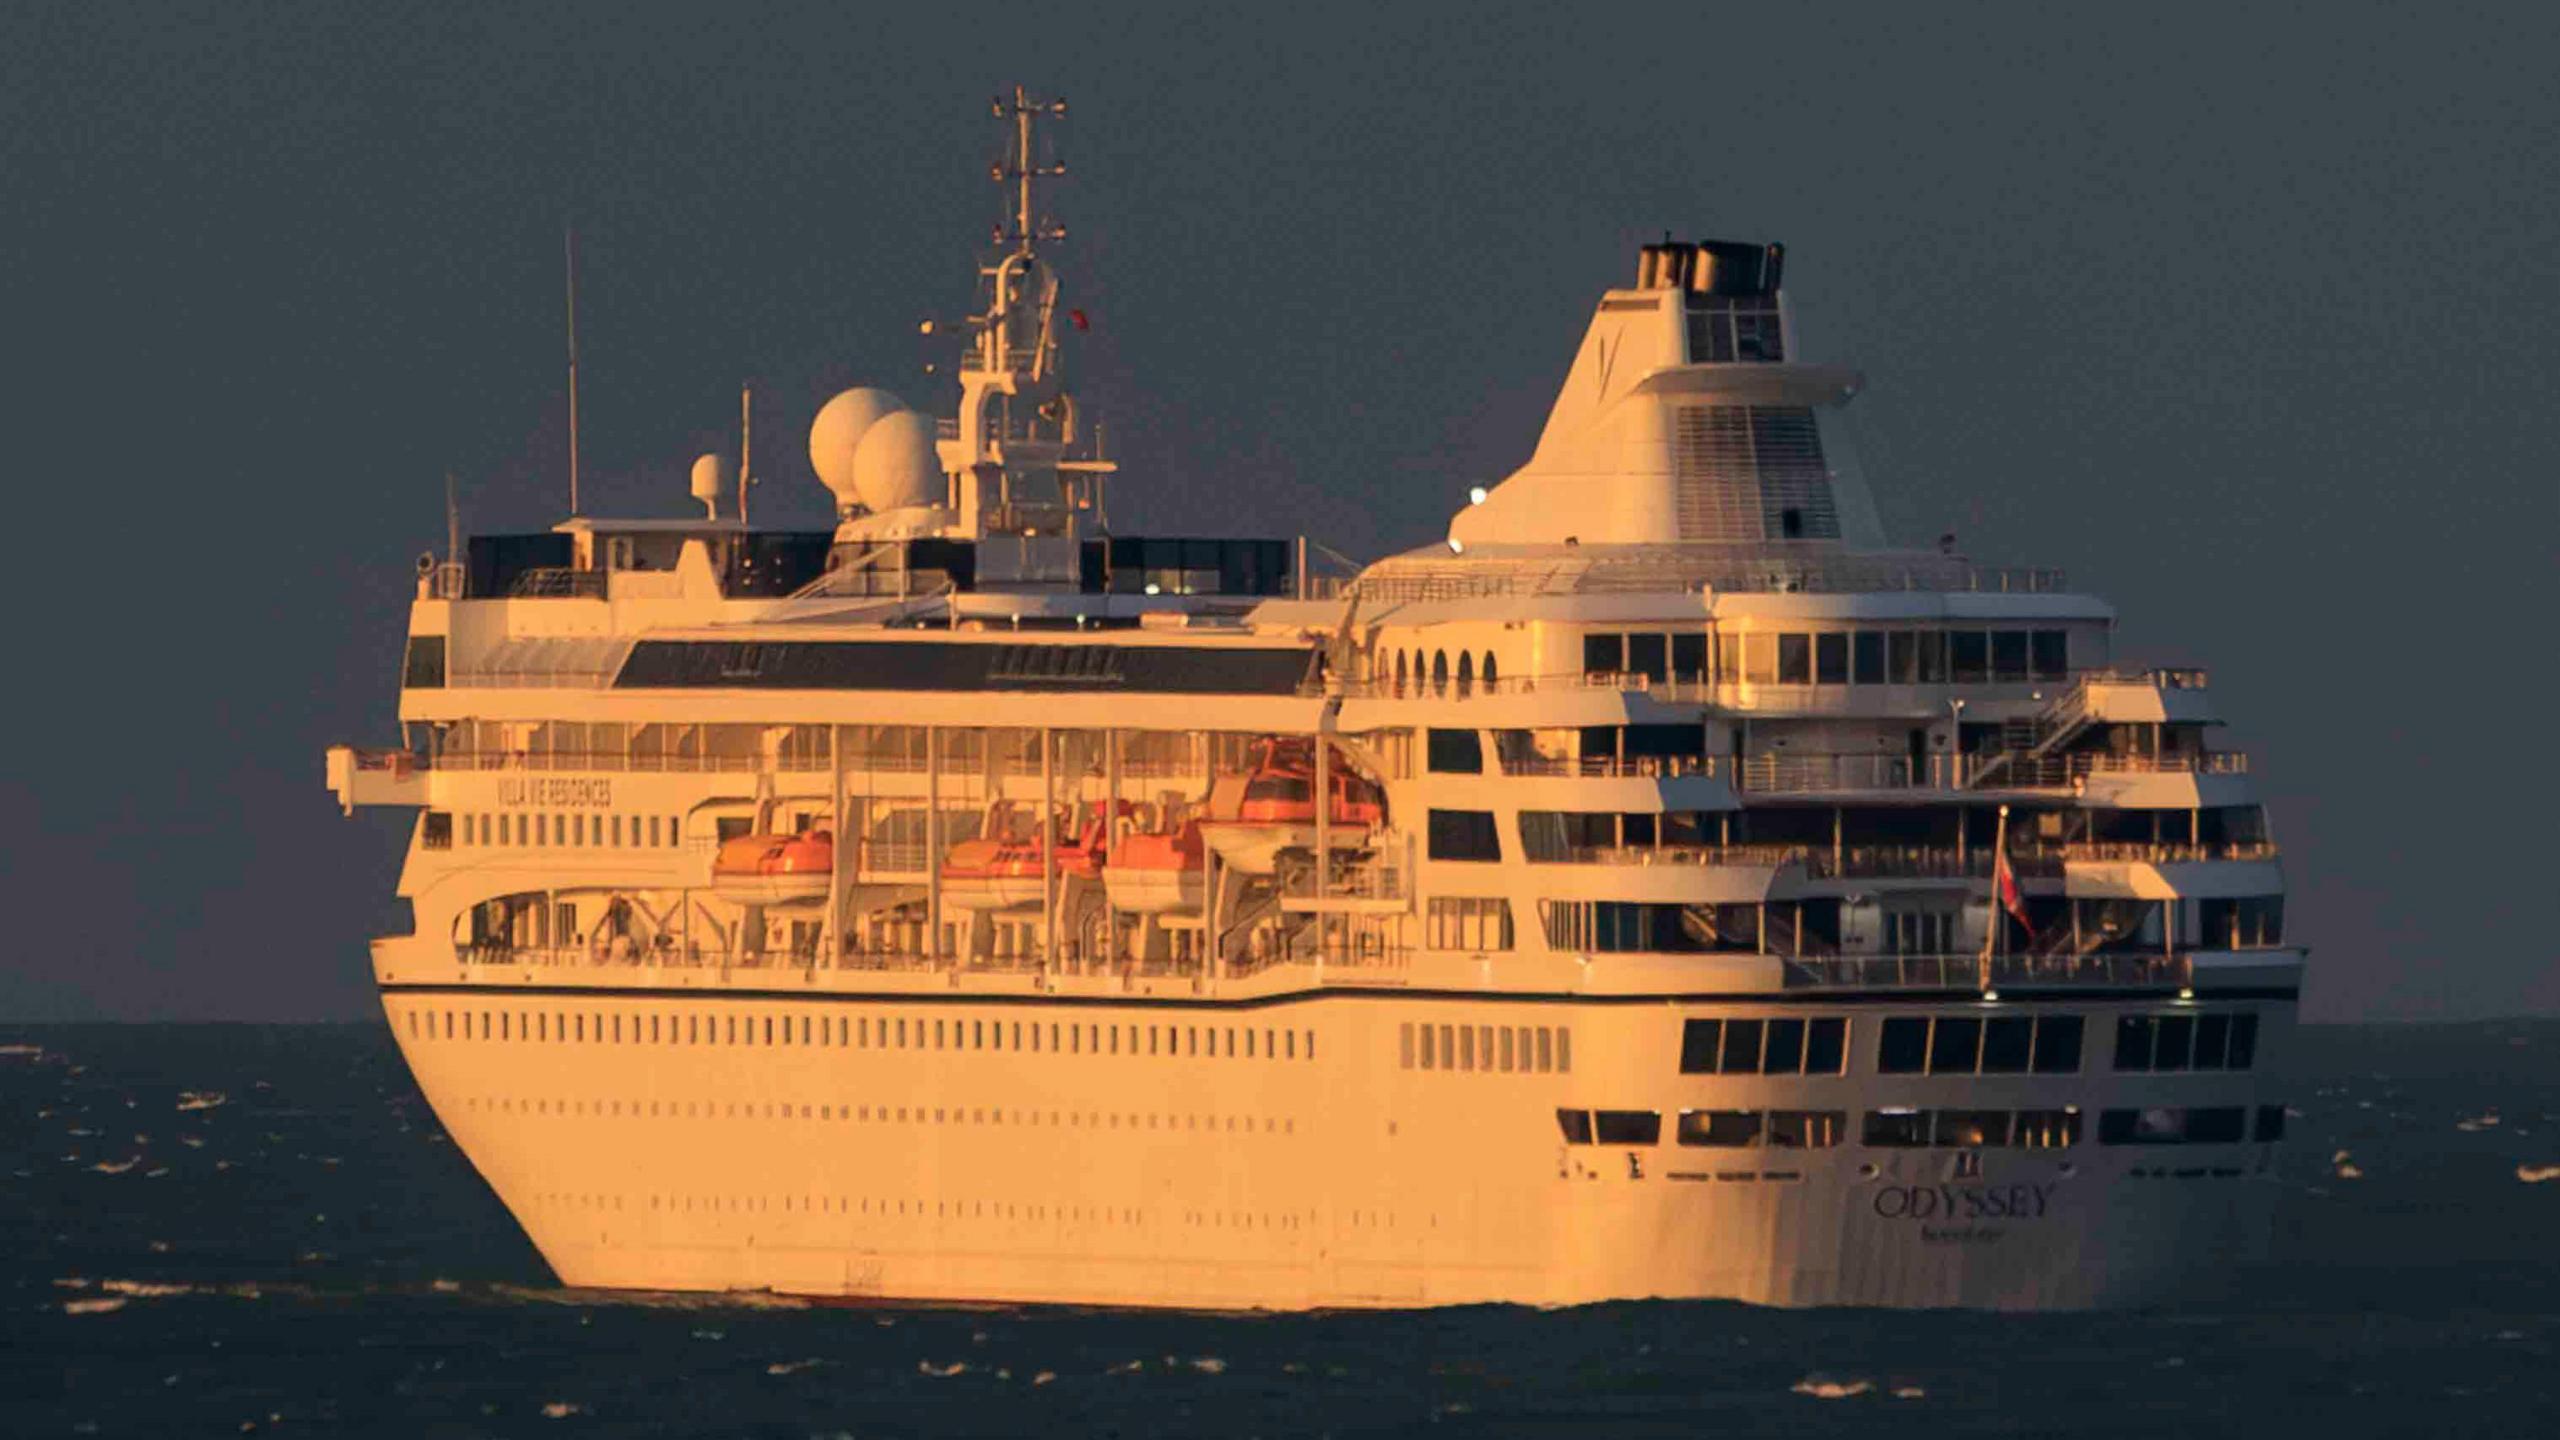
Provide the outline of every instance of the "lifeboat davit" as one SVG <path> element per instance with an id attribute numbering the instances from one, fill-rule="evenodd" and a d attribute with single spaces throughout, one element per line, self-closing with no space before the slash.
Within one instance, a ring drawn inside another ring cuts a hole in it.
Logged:
<path id="1" fill-rule="evenodd" d="M 1044 896 L 1041 841 L 1036 834 L 1029 837 L 984 837 L 960 842 L 948 850 L 941 868 L 942 903 L 966 912 L 999 913 L 1040 909 Z M 1104 823 L 1097 817 L 1072 839 L 1060 839 L 1051 846 L 1050 863 L 1061 879 L 1097 880 L 1104 869 Z"/>
<path id="2" fill-rule="evenodd" d="M 1119 911 L 1136 914 L 1197 914 L 1202 910 L 1205 892 L 1205 849 L 1200 825 L 1194 820 L 1169 833 L 1138 833 L 1120 839 L 1104 877 L 1109 903 Z"/>
<path id="3" fill-rule="evenodd" d="M 716 895 L 745 904 L 788 906 L 821 903 L 829 893 L 834 857 L 833 833 L 821 830 L 790 835 L 758 834 L 735 837 L 722 843 L 713 860 L 711 888 Z"/>

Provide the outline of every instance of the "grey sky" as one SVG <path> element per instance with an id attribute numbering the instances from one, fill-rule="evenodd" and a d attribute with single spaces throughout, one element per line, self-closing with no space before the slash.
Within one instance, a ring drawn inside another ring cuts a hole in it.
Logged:
<path id="1" fill-rule="evenodd" d="M 403 828 L 379 816 L 343 822 L 319 785 L 325 743 L 388 740 L 410 558 L 442 539 L 442 473 L 457 472 L 471 529 L 546 525 L 562 502 L 560 224 L 581 229 L 582 408 L 591 509 L 680 514 L 685 463 L 733 434 L 738 383 L 758 385 L 762 515 L 822 518 L 800 441 L 815 404 L 844 383 L 876 382 L 938 407 L 915 322 L 970 301 L 972 248 L 997 216 L 987 96 L 1017 80 L 1070 98 L 1067 267 L 1094 325 L 1087 369 L 1126 469 L 1113 506 L 1123 528 L 1298 532 L 1363 557 L 1431 540 L 1465 491 L 1523 459 L 1598 290 L 1630 275 L 1633 244 L 1666 230 L 1786 242 L 1789 282 L 1815 355 L 1865 367 L 1864 454 L 1889 530 L 1918 542 L 1951 527 L 1980 559 L 2058 565 L 2120 606 L 2132 655 L 2207 664 L 2273 811 L 2322 1019 L 2560 1009 L 2551 940 L 2529 927 L 2553 853 L 2554 549 L 2560 434 L 2547 392 L 2560 365 L 2560 24 L 2547 7 L 1678 8 L 1271 6 L 1237 18 L 1190 7 L 705 7 L 55 6 L 0 11 L 0 311 L 18 554 L 4 572 L 17 677 L 4 716 L 1 1016 L 324 1017 L 369 1010 L 363 939 L 386 922 Z"/>

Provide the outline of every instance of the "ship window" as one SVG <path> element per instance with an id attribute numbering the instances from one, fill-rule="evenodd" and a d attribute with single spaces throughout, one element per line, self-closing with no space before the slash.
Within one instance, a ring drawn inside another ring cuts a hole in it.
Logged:
<path id="1" fill-rule="evenodd" d="M 1761 1061 L 1762 1073 L 1781 1074 L 1796 1074 L 1802 1071 L 1804 1047 L 1805 1021 L 1797 1018 L 1779 1018 L 1766 1021 L 1766 1039 Z"/>
<path id="2" fill-rule="evenodd" d="M 1702 631 L 1673 634 L 1669 640 L 1669 658 L 1671 675 L 1674 679 L 1694 683 L 1704 681 L 1707 670 L 1707 637 Z"/>
<path id="3" fill-rule="evenodd" d="M 2138 1071 L 2151 1069 L 2153 1027 L 2151 1016 L 2123 1016 L 2118 1021 L 2113 1065 L 2117 1071 Z"/>
<path id="4" fill-rule="evenodd" d="M 1586 633 L 1583 638 L 1584 670 L 1586 674 L 1615 674 L 1625 671 L 1625 636 L 1614 633 Z"/>
<path id="5" fill-rule="evenodd" d="M 2027 631 L 2001 630 L 1990 633 L 1991 654 L 1993 678 L 1999 681 L 2023 681 L 2029 677 L 2028 656 L 2029 645 Z"/>
<path id="6" fill-rule="evenodd" d="M 1405 652 L 1400 651 L 1395 654 L 1395 689 L 1400 695 L 1408 684 L 1408 670 Z"/>
<path id="7" fill-rule="evenodd" d="M 1640 674 L 1657 683 L 1667 680 L 1666 637 L 1659 633 L 1637 633 L 1626 636 L 1626 671 Z"/>
<path id="8" fill-rule="evenodd" d="M 1984 1025 L 1980 1067 L 1983 1073 L 2023 1073 L 2028 1070 L 2032 1051 L 2033 1018 L 2024 1016 L 2004 1016 L 1990 1019 Z"/>
<path id="9" fill-rule="evenodd" d="M 1458 1052 L 1458 1069 L 1462 1071 L 1472 1071 L 1476 1069 L 1476 1031 L 1474 1026 L 1462 1026 L 1457 1028 Z"/>
<path id="10" fill-rule="evenodd" d="M 1774 683 L 1778 673 L 1778 636 L 1766 633 L 1753 633 L 1741 636 L 1743 680 L 1757 684 Z"/>
<path id="11" fill-rule="evenodd" d="M 1554 1069 L 1554 1055 L 1553 1032 L 1545 1027 L 1538 1027 L 1535 1032 L 1536 1056 L 1536 1070 L 1540 1073 L 1551 1073 Z"/>
<path id="12" fill-rule="evenodd" d="M 1834 685 L 1847 683 L 1849 679 L 1849 635 L 1842 632 L 1821 633 L 1814 637 L 1815 643 L 1814 679 L 1816 683 Z"/>
<path id="13" fill-rule="evenodd" d="M 1812 682 L 1812 637 L 1805 634 L 1782 634 L 1776 637 L 1777 650 L 1776 679 L 1779 684 L 1807 684 Z"/>
<path id="14" fill-rule="evenodd" d="M 1445 695 L 1448 689 L 1449 673 L 1447 655 L 1445 651 L 1435 651 L 1432 658 L 1432 693 Z"/>
<path id="15" fill-rule="evenodd" d="M 2067 632 L 2057 629 L 2039 629 L 2030 633 L 2031 665 L 2034 678 L 2040 680 L 2062 679 L 2068 675 L 2068 655 Z"/>
<path id="16" fill-rule="evenodd" d="M 1924 1071 L 1929 1053 L 1929 1021 L 1923 1017 L 1896 1016 L 1886 1018 L 1881 1025 L 1877 1069 L 1883 1074 L 1916 1074 Z"/>
<path id="17" fill-rule="evenodd" d="M 2207 1014 L 2196 1017 L 2192 1067 L 2197 1070 L 2217 1070 L 2225 1067 L 2232 1017 L 2228 1014 Z"/>
<path id="18" fill-rule="evenodd" d="M 2009 1112 L 1994 1110 L 1945 1110 L 1937 1113 L 1934 1123 L 1934 1145 L 1941 1147 L 1964 1147 L 2005 1146 L 2009 1144 L 2011 1117 Z"/>
<path id="19" fill-rule="evenodd" d="M 1944 1017 L 1931 1025 L 1928 1041 L 1928 1071 L 1935 1076 L 1968 1076 L 1981 1067 L 1981 1020 L 1958 1020 L 1954 1017 Z"/>
<path id="20" fill-rule="evenodd" d="M 1950 654 L 1950 678 L 1956 683 L 1979 683 L 1989 679 L 1989 650 L 1986 632 L 1965 630 L 1947 632 Z"/>
<path id="21" fill-rule="evenodd" d="M 1680 1059 L 1680 1071 L 1685 1074 L 1715 1073 L 1720 1042 L 1722 1021 L 1715 1019 L 1693 1019 L 1684 1021 Z"/>
<path id="22" fill-rule="evenodd" d="M 1755 1019 L 1737 1019 L 1724 1022 L 1719 1061 L 1719 1073 L 1740 1074 L 1759 1073 L 1764 1023 Z"/>
<path id="23" fill-rule="evenodd" d="M 2067 1074 L 2079 1071 L 2084 1024 L 2082 1017 L 2048 1015 L 2037 1017 L 2033 1048 L 2032 1069 L 2037 1074 Z"/>
<path id="24" fill-rule="evenodd" d="M 1456 667 L 1456 692 L 1461 698 L 1470 695 L 1474 687 L 1474 665 L 1472 652 L 1460 651 Z"/>
<path id="25" fill-rule="evenodd" d="M 1678 1114 L 1675 1130 L 1676 1143 L 1684 1146 L 1730 1148 L 1752 1147 L 1760 1143 L 1765 1120 L 1759 1111 L 1716 1110 L 1712 1111 L 1683 1111 Z"/>
<path id="26" fill-rule="evenodd" d="M 1464 861 L 1491 862 L 1500 860 L 1498 833 L 1491 812 L 1432 809 L 1428 813 L 1427 836 L 1427 855 L 1433 861 Z"/>
<path id="27" fill-rule="evenodd" d="M 1916 632 L 1899 630 L 1888 633 L 1888 656 L 1887 671 L 1890 683 L 1903 684 L 1915 683 L 1918 677 L 1916 668 L 1918 636 Z"/>
<path id="28" fill-rule="evenodd" d="M 1414 1027 L 1409 1021 L 1399 1026 L 1399 1052 L 1400 1068 L 1409 1070 L 1415 1068 L 1416 1062 L 1415 1054 Z"/>
<path id="29" fill-rule="evenodd" d="M 1419 1068 L 1427 1071 L 1438 1069 L 1434 1027 L 1428 1024 L 1419 1025 L 1418 1048 Z"/>
<path id="30" fill-rule="evenodd" d="M 1590 1111 L 1561 1108 L 1555 1111 L 1564 1142 L 1569 1145 L 1590 1145 L 1594 1139 L 1592 1117 Z"/>
<path id="31" fill-rule="evenodd" d="M 2225 1068 L 2236 1070 L 2244 1070 L 2253 1067 L 2255 1043 L 2257 1034 L 2257 1016 L 2253 1013 L 2241 1013 L 2233 1017 Z"/>
<path id="32" fill-rule="evenodd" d="M 2016 1113 L 2012 1144 L 2024 1148 L 2049 1149 L 2067 1148 L 2077 1143 L 2080 1135 L 2080 1113 L 2075 1109 L 2024 1110 Z"/>
<path id="33" fill-rule="evenodd" d="M 1483 770 L 1483 756 L 1480 732 L 1470 729 L 1446 729 L 1432 728 L 1427 731 L 1426 760 L 1428 771 L 1437 774 L 1480 774 Z"/>
<path id="34" fill-rule="evenodd" d="M 1908 1148 L 1924 1146 L 1929 1143 L 1931 1117 L 1929 1112 L 1913 1109 L 1890 1109 L 1868 1112 L 1864 1117 L 1862 1143 L 1869 1146 L 1889 1148 Z"/>
<path id="35" fill-rule="evenodd" d="M 2280 1105 L 2259 1106 L 2255 1114 L 2254 1139 L 2259 1142 L 2272 1142 L 2281 1140 L 2284 1134 L 2286 1115 L 2284 1107 Z"/>
<path id="36" fill-rule="evenodd" d="M 1283 1031 L 1285 1058 L 1293 1059 L 1297 1058 L 1297 1031 Z M 1506 1062 L 1503 1068 L 1509 1070 L 1507 1047 L 1506 1048 Z"/>
<path id="37" fill-rule="evenodd" d="M 1438 1025 L 1441 1069 L 1457 1069 L 1457 1036 L 1460 1032 L 1449 1024 Z"/>
<path id="38" fill-rule="evenodd" d="M 1851 679 L 1857 684 L 1868 685 L 1885 683 L 1885 634 L 1878 631 L 1859 631 L 1852 636 L 1853 658 Z"/>
<path id="39" fill-rule="evenodd" d="M 1603 1110 L 1593 1112 L 1594 1132 L 1597 1143 L 1607 1145 L 1654 1145 L 1659 1143 L 1660 1114 L 1653 1111 L 1625 1111 Z"/>
<path id="40" fill-rule="evenodd" d="M 1508 902 L 1499 898 L 1436 896 L 1428 902 L 1426 942 L 1431 949 L 1512 950 L 1515 938 Z"/>
<path id="41" fill-rule="evenodd" d="M 1558 1073 L 1571 1073 L 1571 1044 L 1569 1027 L 1556 1029 L 1556 1069 Z"/>
<path id="42" fill-rule="evenodd" d="M 1814 1018 L 1807 1025 L 1805 1074 L 1840 1074 L 1845 1068 L 1847 1021 L 1845 1017 Z"/>
<path id="43" fill-rule="evenodd" d="M 1487 694 L 1495 692 L 1498 679 L 1496 658 L 1493 652 L 1487 650 L 1483 657 L 1480 674 L 1483 688 Z"/>
<path id="44" fill-rule="evenodd" d="M 1829 1148 L 1839 1145 L 1845 1128 L 1845 1113 L 1834 1111 L 1771 1111 L 1766 1118 L 1766 1143 L 1773 1148 Z"/>
<path id="45" fill-rule="evenodd" d="M 453 817 L 449 812 L 427 811 L 422 816 L 420 830 L 420 847 L 429 850 L 447 850 L 453 847 L 454 839 Z"/>
<path id="46" fill-rule="evenodd" d="M 1926 684 L 1942 683 L 1947 677 L 1948 648 L 1946 631 L 1925 631 L 1918 634 L 1918 652 L 1917 669 L 1919 682 Z"/>

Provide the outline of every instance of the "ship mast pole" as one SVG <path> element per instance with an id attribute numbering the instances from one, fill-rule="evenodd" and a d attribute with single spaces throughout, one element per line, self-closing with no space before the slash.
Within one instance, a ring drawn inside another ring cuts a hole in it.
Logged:
<path id="1" fill-rule="evenodd" d="M 1013 110 L 1017 132 L 1016 178 L 1018 190 L 1016 224 L 1017 242 L 1022 253 L 1030 253 L 1033 237 L 1032 225 L 1033 149 L 1032 126 L 1033 107 L 1024 86 L 1016 85 L 1014 89 Z"/>
<path id="2" fill-rule="evenodd" d="M 567 383 L 569 466 L 569 513 L 574 519 L 580 512 L 579 471 L 578 356 L 575 319 L 576 256 L 573 227 L 564 227 L 564 252 L 566 275 L 567 331 Z"/>

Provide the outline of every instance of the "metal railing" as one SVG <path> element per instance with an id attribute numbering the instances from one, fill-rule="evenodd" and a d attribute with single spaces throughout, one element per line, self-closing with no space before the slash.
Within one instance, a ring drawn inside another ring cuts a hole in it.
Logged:
<path id="1" fill-rule="evenodd" d="M 664 755 L 609 751 L 485 751 L 447 750 L 422 767 L 448 771 L 588 771 L 612 773 L 750 773 L 767 769 L 785 773 L 825 772 L 831 766 L 826 756 L 797 754 L 768 758 L 756 755 Z"/>
<path id="2" fill-rule="evenodd" d="M 2033 988 L 2119 986 L 2151 988 L 2188 987 L 2194 978 L 2191 957 L 2180 954 L 2094 953 L 2045 957 L 2017 955 L 1995 956 L 1986 964 L 1980 955 L 1858 956 L 1783 956 L 1783 985 L 1790 988 L 1977 990 L 1987 984 L 1992 988 Z"/>
<path id="3" fill-rule="evenodd" d="M 1565 846 L 1560 852 L 1532 853 L 1527 858 L 1533 863 L 1560 863 L 1647 866 L 1727 866 L 1767 868 L 1808 861 L 1808 849 L 1802 845 L 1746 844 L 1721 845 L 1661 845 Z"/>
<path id="4" fill-rule="evenodd" d="M 1836 593 L 1929 592 L 2056 593 L 2066 588 L 2065 573 L 2054 568 L 1978 566 L 1939 557 L 1808 556 L 1791 558 L 1705 558 L 1656 551 L 1620 559 L 1588 557 L 1560 560 L 1544 568 L 1489 571 L 1461 562 L 1374 571 L 1359 577 L 1352 588 L 1373 604 L 1598 593 Z"/>
<path id="5" fill-rule="evenodd" d="M 1724 762 L 1716 756 L 1598 756 L 1572 757 L 1522 756 L 1496 756 L 1501 772 L 1507 776 L 1534 777 L 1625 778 L 1657 779 L 1711 777 L 1723 772 Z"/>
<path id="6" fill-rule="evenodd" d="M 1766 754 L 1744 758 L 1739 765 L 1738 786 L 1745 791 L 1776 794 L 1933 788 L 1948 788 L 1955 771 L 1947 754 L 1921 756 L 1916 764 L 1911 756 L 1890 754 Z"/>
<path id="7" fill-rule="evenodd" d="M 2026 752 L 2002 751 L 1913 757 L 1889 754 L 1767 754 L 1743 758 L 1736 777 L 1739 788 L 1748 792 L 1782 794 L 1970 788 L 1989 790 L 2069 790 L 2093 776 L 2143 774 L 2247 774 L 2250 766 L 2245 752 L 2217 751 L 2158 756 L 2087 753 L 2037 756 Z"/>
<path id="8" fill-rule="evenodd" d="M 1330 684 L 1339 684 L 1342 693 L 1353 698 L 1398 699 L 1463 699 L 1488 696 L 1587 691 L 1646 691 L 1657 683 L 1640 672 L 1573 671 L 1542 675 L 1506 676 L 1462 682 L 1453 679 L 1436 683 L 1427 677 L 1410 677 L 1400 680 L 1393 675 L 1331 678 L 1325 684 L 1305 687 L 1302 693 L 1321 695 Z"/>
<path id="9" fill-rule="evenodd" d="M 1971 847 L 1961 850 L 1954 847 L 1860 845 L 1839 849 L 1813 848 L 1806 861 L 1808 876 L 1819 879 L 1877 878 L 1985 878 L 1992 873 L 1994 856 L 1988 847 Z"/>
<path id="10" fill-rule="evenodd" d="M 2069 862 L 2175 863 L 2272 860 L 2278 857 L 2278 847 L 2271 841 L 2204 843 L 2162 842 L 2102 842 L 2082 841 L 2064 843 L 2059 847 L 2060 859 Z"/>
<path id="11" fill-rule="evenodd" d="M 509 591 L 509 598 L 582 598 L 603 599 L 606 593 L 607 571 L 565 567 L 530 568 L 520 573 Z"/>
<path id="12" fill-rule="evenodd" d="M 1127 957 L 1080 956 L 1069 946 L 1054 965 L 1046 961 L 1037 949 L 965 958 L 898 947 L 865 948 L 850 941 L 830 965 L 821 946 L 781 947 L 757 952 L 682 943 L 670 937 L 651 941 L 612 937 L 567 946 L 463 945 L 455 947 L 456 959 L 465 966 L 523 966 L 547 969 L 787 972 L 838 972 L 942 974 L 960 981 L 972 976 L 1116 977 L 1125 981 L 1187 977 L 1199 982 L 1213 978 L 1204 958 L 1197 956 L 1144 960 Z M 1361 984 L 1401 983 L 1413 953 L 1404 947 L 1336 947 L 1319 954 L 1287 951 L 1236 957 L 1217 967 L 1214 978 L 1239 979 L 1290 967 L 1322 971 L 1328 983 Z"/>

